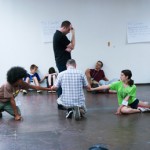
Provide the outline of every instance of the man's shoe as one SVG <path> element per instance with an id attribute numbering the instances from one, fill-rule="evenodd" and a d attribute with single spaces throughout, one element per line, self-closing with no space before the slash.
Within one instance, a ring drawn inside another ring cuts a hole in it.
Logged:
<path id="1" fill-rule="evenodd" d="M 79 108 L 80 107 L 76 106 L 74 108 L 74 116 L 76 121 L 80 120 L 81 117 Z"/>
<path id="2" fill-rule="evenodd" d="M 42 91 L 41 90 L 37 90 L 37 93 L 41 93 Z"/>
<path id="3" fill-rule="evenodd" d="M 71 110 L 67 113 L 66 118 L 70 118 L 71 120 L 73 113 L 73 111 Z"/>
<path id="4" fill-rule="evenodd" d="M 2 112 L 0 112 L 0 118 L 2 118 Z"/>
<path id="5" fill-rule="evenodd" d="M 27 90 L 22 90 L 23 94 L 27 94 Z"/>

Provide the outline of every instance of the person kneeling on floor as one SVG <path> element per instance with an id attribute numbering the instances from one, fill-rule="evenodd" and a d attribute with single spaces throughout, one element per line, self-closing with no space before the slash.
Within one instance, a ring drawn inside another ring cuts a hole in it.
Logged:
<path id="1" fill-rule="evenodd" d="M 63 71 L 64 72 L 59 73 L 55 83 L 54 86 L 51 87 L 52 90 L 57 90 L 61 85 L 62 89 L 62 95 L 58 98 L 57 102 L 59 107 L 60 105 L 65 108 L 68 112 L 67 113 L 66 118 L 72 118 L 73 113 L 74 114 L 75 120 L 80 120 L 84 115 L 86 111 L 85 101 L 85 97 L 83 91 L 83 87 L 85 87 L 90 90 L 90 86 L 89 86 L 85 75 L 81 71 L 76 69 L 76 64 L 75 60 L 71 59 L 70 58 L 67 62 L 66 67 L 67 65 L 67 70 Z"/>

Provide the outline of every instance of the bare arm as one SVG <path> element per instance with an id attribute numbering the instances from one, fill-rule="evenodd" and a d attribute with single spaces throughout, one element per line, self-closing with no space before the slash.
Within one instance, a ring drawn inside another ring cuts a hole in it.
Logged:
<path id="1" fill-rule="evenodd" d="M 105 82 L 106 81 L 109 81 L 108 78 L 104 77 Z"/>
<path id="2" fill-rule="evenodd" d="M 118 108 L 116 113 L 114 114 L 119 115 L 121 114 L 121 109 L 126 105 L 121 104 Z M 129 98 L 130 98 L 130 96 L 126 96 L 124 99 L 124 101 L 128 102 Z"/>
<path id="3" fill-rule="evenodd" d="M 45 75 L 39 82 L 39 83 L 43 82 L 46 78 L 47 77 L 49 76 L 47 75 Z"/>
<path id="4" fill-rule="evenodd" d="M 70 44 L 67 45 L 66 51 L 70 52 L 74 49 L 75 45 L 75 32 L 73 28 L 71 30 L 72 36 Z"/>
<path id="5" fill-rule="evenodd" d="M 56 91 L 58 88 L 59 87 L 53 86 L 52 85 L 51 90 L 52 90 Z"/>
<path id="6" fill-rule="evenodd" d="M 90 91 L 92 91 L 103 90 L 110 89 L 110 86 L 108 85 L 103 85 L 95 88 L 91 88 Z"/>
<path id="7" fill-rule="evenodd" d="M 50 91 L 51 89 L 52 88 L 40 87 L 42 86 L 29 85 L 29 88 L 33 89 L 38 90 Z"/>
<path id="8" fill-rule="evenodd" d="M 15 120 L 17 121 L 21 119 L 21 117 L 18 113 L 18 112 L 15 100 L 14 101 L 14 97 L 13 96 L 10 100 L 11 105 L 13 109 L 14 113 Z"/>
<path id="9" fill-rule="evenodd" d="M 91 88 L 91 86 L 89 85 L 87 86 L 86 87 L 86 88 L 88 92 Z"/>
<path id="10" fill-rule="evenodd" d="M 92 84 L 90 72 L 90 69 L 87 69 L 85 72 L 86 78 L 87 76 L 88 84 L 91 85 Z"/>

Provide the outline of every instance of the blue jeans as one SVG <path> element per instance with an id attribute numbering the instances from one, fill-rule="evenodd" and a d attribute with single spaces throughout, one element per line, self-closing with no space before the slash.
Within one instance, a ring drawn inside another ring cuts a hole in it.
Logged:
<path id="1" fill-rule="evenodd" d="M 99 81 L 99 84 L 102 85 L 108 85 L 119 80 L 120 79 L 115 78 L 113 79 L 108 81 L 102 80 Z"/>

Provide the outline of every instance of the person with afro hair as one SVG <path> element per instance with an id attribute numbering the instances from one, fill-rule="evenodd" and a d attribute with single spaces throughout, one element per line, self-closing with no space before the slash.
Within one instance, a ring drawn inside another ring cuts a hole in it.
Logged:
<path id="1" fill-rule="evenodd" d="M 37 90 L 44 90 L 48 91 L 51 89 L 49 88 L 43 87 L 32 85 L 29 84 L 23 81 L 23 78 L 27 76 L 27 73 L 25 69 L 21 67 L 16 66 L 9 69 L 7 73 L 7 82 L 0 86 L 0 117 L 2 117 L 2 112 L 5 111 L 9 113 L 11 115 L 15 117 L 13 118 L 17 121 L 22 119 L 20 110 L 18 106 L 16 106 L 15 98 L 18 94 L 21 89 L 29 89 L 29 88 Z"/>

